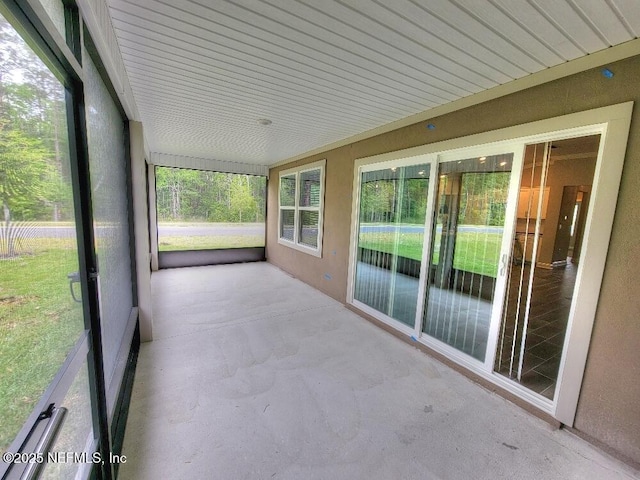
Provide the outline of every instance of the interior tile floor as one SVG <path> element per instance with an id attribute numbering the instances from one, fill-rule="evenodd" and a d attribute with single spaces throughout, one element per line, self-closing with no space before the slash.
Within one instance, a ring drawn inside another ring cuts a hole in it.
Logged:
<path id="1" fill-rule="evenodd" d="M 522 372 L 520 383 L 532 390 L 548 398 L 553 399 L 563 347 L 576 278 L 577 266 L 569 262 L 566 267 L 553 269 L 535 268 L 534 277 L 529 314 Z M 526 295 L 531 268 L 529 264 L 512 266 L 510 277 L 508 299 L 505 318 L 501 327 L 504 332 L 496 360 L 496 368 L 498 372 L 517 381 L 517 375 L 523 327 L 523 315 L 517 315 L 518 302 L 522 313 L 526 304 Z M 516 338 L 515 349 L 513 342 L 514 334 Z M 519 289 L 521 277 L 523 289 Z"/>
<path id="2" fill-rule="evenodd" d="M 564 430 L 557 430 L 349 311 L 341 304 L 266 263 L 165 270 L 152 275 L 155 341 L 141 345 L 124 444 L 127 462 L 121 465 L 120 480 L 168 479 L 486 479 L 507 478 L 529 479 L 640 478 L 638 473 Z"/>

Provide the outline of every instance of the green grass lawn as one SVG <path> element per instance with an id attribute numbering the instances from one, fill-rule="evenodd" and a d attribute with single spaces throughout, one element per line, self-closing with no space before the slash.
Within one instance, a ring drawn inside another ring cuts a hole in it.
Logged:
<path id="1" fill-rule="evenodd" d="M 248 234 L 228 235 L 224 233 L 225 229 L 233 229 L 238 230 L 238 228 L 260 226 L 264 227 L 263 223 L 254 224 L 250 223 L 229 223 L 195 222 L 191 221 L 185 222 L 171 222 L 163 221 L 158 224 L 160 231 L 158 248 L 160 252 L 167 251 L 175 251 L 194 250 L 215 249 L 238 248 L 261 247 L 265 247 L 265 234 L 252 235 Z M 190 235 L 186 232 L 179 235 L 170 235 L 162 234 L 162 227 L 188 227 L 195 228 L 202 227 L 211 229 L 211 233 L 207 235 Z M 217 229 L 220 234 L 215 234 Z"/>
<path id="2" fill-rule="evenodd" d="M 171 251 L 190 250 L 215 249 L 253 247 L 264 247 L 265 240 L 263 235 L 237 235 L 235 236 L 164 236 L 159 239 L 158 251 Z"/>
<path id="3" fill-rule="evenodd" d="M 501 233 L 459 232 L 456 238 L 454 261 L 454 268 L 468 272 L 490 276 L 495 278 L 497 274 L 499 256 L 501 244 Z M 395 234 L 391 232 L 369 232 L 359 234 L 359 246 L 368 249 L 389 253 L 394 253 Z M 420 261 L 422 257 L 423 242 L 424 236 L 420 233 L 404 233 L 399 236 L 398 255 Z M 432 257 L 432 261 L 435 265 L 439 259 L 440 236 L 438 232 L 434 241 L 435 248 Z"/>
<path id="4" fill-rule="evenodd" d="M 0 259 L 0 450 L 5 450 L 15 436 L 66 358 L 67 354 L 83 331 L 82 306 L 71 299 L 67 274 L 78 270 L 77 257 L 74 240 L 42 240 L 32 243 L 35 247 L 31 253 L 10 259 Z"/>

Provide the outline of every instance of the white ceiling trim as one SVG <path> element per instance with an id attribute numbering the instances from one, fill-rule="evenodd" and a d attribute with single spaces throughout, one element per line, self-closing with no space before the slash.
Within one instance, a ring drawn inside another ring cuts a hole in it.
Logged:
<path id="1" fill-rule="evenodd" d="M 151 152 L 149 163 L 158 166 L 172 167 L 181 168 L 229 173 L 268 176 L 269 170 L 269 166 L 218 160 L 207 158 L 192 157 Z"/>
<path id="2" fill-rule="evenodd" d="M 278 167 L 299 160 L 316 155 L 401 128 L 426 121 L 430 119 L 530 88 L 591 69 L 601 67 L 628 58 L 640 55 L 640 39 L 636 39 L 556 66 L 473 95 L 441 106 L 436 107 L 402 119 L 338 141 L 271 164 L 270 168 Z"/>

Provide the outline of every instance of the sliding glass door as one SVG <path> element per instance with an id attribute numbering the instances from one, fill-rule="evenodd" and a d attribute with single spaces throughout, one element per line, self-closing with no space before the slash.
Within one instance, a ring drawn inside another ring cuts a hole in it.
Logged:
<path id="1" fill-rule="evenodd" d="M 427 290 L 422 326 L 424 333 L 482 362 L 485 360 L 490 326 L 492 321 L 498 281 L 509 190 L 514 152 L 486 155 L 480 153 L 472 157 L 454 155 L 452 159 L 441 158 L 438 169 L 437 189 Z"/>
<path id="2" fill-rule="evenodd" d="M 47 451 L 75 452 L 79 457 L 92 455 L 98 442 L 92 415 L 89 360 L 90 347 L 87 286 L 84 281 L 82 257 L 87 246 L 83 241 L 82 229 L 87 225 L 80 213 L 78 166 L 75 162 L 69 133 L 73 117 L 68 114 L 70 91 L 49 66 L 41 59 L 7 19 L 0 13 L 0 55 L 3 64 L 0 76 L 0 215 L 0 450 L 4 453 L 0 468 L 1 478 L 87 478 L 92 465 L 61 458 L 59 462 L 45 462 Z"/>
<path id="3" fill-rule="evenodd" d="M 420 163 L 415 165 L 403 166 L 393 165 L 383 169 L 378 166 L 374 169 L 362 171 L 360 178 L 360 207 L 357 244 L 357 261 L 355 274 L 354 295 L 355 300 L 411 328 L 415 325 L 422 260 L 430 171 L 430 164 Z"/>
<path id="4" fill-rule="evenodd" d="M 487 147 L 416 158 L 363 166 L 358 173 L 358 220 L 352 292 L 354 304 L 385 322 L 418 338 L 425 338 L 440 348 L 454 350 L 472 362 L 484 363 L 487 358 L 491 328 L 497 330 L 504 286 L 506 258 L 510 240 L 505 238 L 505 232 L 510 232 L 507 212 L 509 200 L 514 203 L 517 190 L 513 183 L 513 165 L 521 157 L 517 145 L 509 144 L 501 148 Z"/>
<path id="5" fill-rule="evenodd" d="M 573 425 L 604 270 L 631 115 L 632 103 L 612 106 L 402 151 L 394 160 L 392 153 L 356 160 L 354 207 L 348 301 L 364 312 L 533 405 L 567 425 Z"/>
<path id="6" fill-rule="evenodd" d="M 560 367 L 581 256 L 586 221 L 594 178 L 600 135 L 592 135 L 527 145 L 519 190 L 514 240 L 508 271 L 507 294 L 505 298 L 494 368 L 497 373 L 551 401 L 555 396 Z"/>

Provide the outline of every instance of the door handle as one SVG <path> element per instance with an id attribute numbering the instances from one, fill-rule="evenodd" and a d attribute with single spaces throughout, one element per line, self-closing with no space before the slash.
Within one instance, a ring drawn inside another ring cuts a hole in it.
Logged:
<path id="1" fill-rule="evenodd" d="M 67 408 L 61 407 L 55 408 L 52 403 L 47 411 L 42 413 L 38 420 L 50 419 L 49 420 L 34 450 L 33 454 L 45 457 L 52 447 L 64 420 L 67 412 Z M 20 478 L 22 480 L 33 480 L 38 478 L 41 469 L 45 462 L 30 462 Z"/>
<path id="2" fill-rule="evenodd" d="M 508 255 L 505 253 L 504 253 L 501 258 L 501 265 L 499 274 L 500 276 L 504 276 L 506 271 L 507 259 Z"/>
<path id="3" fill-rule="evenodd" d="M 74 301 L 78 303 L 82 303 L 82 299 L 77 298 L 75 294 L 73 285 L 80 282 L 80 276 L 79 272 L 74 272 L 67 275 L 68 280 L 69 278 L 69 283 L 71 295 Z"/>

